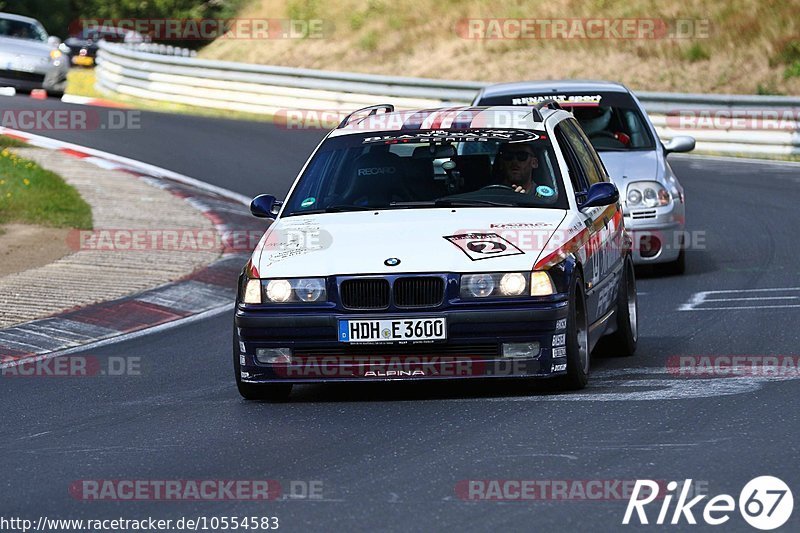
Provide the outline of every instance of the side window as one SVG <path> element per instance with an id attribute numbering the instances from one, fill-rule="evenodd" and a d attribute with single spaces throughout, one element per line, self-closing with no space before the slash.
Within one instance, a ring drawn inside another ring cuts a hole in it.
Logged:
<path id="1" fill-rule="evenodd" d="M 573 147 L 579 160 L 585 171 L 588 182 L 590 186 L 600 182 L 606 181 L 605 176 L 605 170 L 596 153 L 575 120 L 570 119 L 564 121 L 564 133 Z"/>
<path id="2" fill-rule="evenodd" d="M 572 186 L 576 194 L 585 194 L 588 189 L 588 185 L 584 171 L 572 146 L 565 133 L 563 126 L 566 122 L 561 122 L 555 126 L 556 139 L 561 147 L 563 155 L 566 161 Z"/>

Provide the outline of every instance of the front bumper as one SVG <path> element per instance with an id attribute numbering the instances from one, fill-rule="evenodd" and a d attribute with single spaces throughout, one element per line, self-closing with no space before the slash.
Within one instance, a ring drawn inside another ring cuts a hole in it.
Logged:
<path id="1" fill-rule="evenodd" d="M 235 317 L 236 337 L 235 354 L 239 359 L 242 382 L 250 383 L 309 383 L 347 381 L 423 380 L 440 379 L 547 377 L 566 373 L 565 335 L 568 302 L 558 301 L 534 306 L 440 311 L 397 314 L 357 314 L 336 312 L 292 314 L 237 309 Z M 370 318 L 370 319 L 399 317 L 445 317 L 447 321 L 447 341 L 438 343 L 385 345 L 381 344 L 353 345 L 338 342 L 338 319 Z M 258 348 L 290 348 L 292 354 L 291 361 L 284 360 L 266 364 L 258 361 L 256 355 Z M 514 357 L 503 357 L 502 344 L 539 344 L 539 349 Z"/>
<path id="2" fill-rule="evenodd" d="M 34 72 L 0 69 L 0 86 L 9 87 L 13 87 L 18 90 L 23 91 L 30 91 L 34 89 L 42 89 L 45 78 L 45 73 L 39 72 Z"/>
<path id="3" fill-rule="evenodd" d="M 677 260 L 682 250 L 686 247 L 685 222 L 685 207 L 683 203 L 678 201 L 673 201 L 669 206 L 654 208 L 639 208 L 624 212 L 624 220 L 625 226 L 632 239 L 633 244 L 632 253 L 634 264 L 641 265 L 646 264 L 669 263 Z M 654 247 L 659 248 L 654 253 Z"/>

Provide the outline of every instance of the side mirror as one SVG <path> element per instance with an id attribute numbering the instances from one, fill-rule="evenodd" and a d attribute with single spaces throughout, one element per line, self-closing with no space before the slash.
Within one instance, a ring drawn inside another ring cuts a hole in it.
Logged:
<path id="1" fill-rule="evenodd" d="M 258 196 L 253 199 L 250 205 L 251 214 L 256 217 L 261 218 L 275 219 L 283 202 L 277 201 L 275 197 L 271 195 L 264 194 Z"/>
<path id="2" fill-rule="evenodd" d="M 665 155 L 675 152 L 688 152 L 694 150 L 696 143 L 695 138 L 688 136 L 674 136 L 668 143 L 664 145 L 664 149 Z"/>
<path id="3" fill-rule="evenodd" d="M 61 40 L 56 36 L 49 36 L 47 40 L 48 44 L 53 48 L 57 48 L 61 43 Z"/>
<path id="4" fill-rule="evenodd" d="M 619 200 L 619 193 L 617 188 L 613 183 L 601 182 L 600 183 L 596 183 L 589 188 L 585 201 L 578 206 L 580 210 L 591 207 L 595 207 L 611 205 L 617 203 Z"/>

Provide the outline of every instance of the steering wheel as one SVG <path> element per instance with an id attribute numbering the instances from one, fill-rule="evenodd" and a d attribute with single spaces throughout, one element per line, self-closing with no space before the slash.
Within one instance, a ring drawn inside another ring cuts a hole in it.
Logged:
<path id="1" fill-rule="evenodd" d="M 514 188 L 510 186 L 502 184 L 490 184 L 492 185 L 485 186 L 480 189 L 481 190 L 494 189 L 507 189 L 516 192 Z"/>

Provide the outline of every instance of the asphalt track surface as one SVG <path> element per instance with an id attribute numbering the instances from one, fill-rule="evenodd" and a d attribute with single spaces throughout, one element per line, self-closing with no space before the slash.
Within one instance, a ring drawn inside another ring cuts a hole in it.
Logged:
<path id="1" fill-rule="evenodd" d="M 82 378 L 6 378 L 0 386 L 2 471 L 1 516 L 66 518 L 276 516 L 287 531 L 429 531 L 457 529 L 461 531 L 619 531 L 627 500 L 583 501 L 462 501 L 455 489 L 461 480 L 694 480 L 711 494 L 738 495 L 746 482 L 760 475 L 779 476 L 800 496 L 800 432 L 798 382 L 792 379 L 736 378 L 688 379 L 669 375 L 664 368 L 670 355 L 799 355 L 800 332 L 797 303 L 799 267 L 797 249 L 799 167 L 676 157 L 671 163 L 687 189 L 689 229 L 705 237 L 701 249 L 689 253 L 687 274 L 679 278 L 646 274 L 640 278 L 640 342 L 637 355 L 629 359 L 594 359 L 590 386 L 581 393 L 558 394 L 543 384 L 487 383 L 296 386 L 291 403 L 274 405 L 241 401 L 232 380 L 229 313 L 89 351 L 85 355 L 141 357 L 141 376 Z M 282 194 L 323 132 L 281 130 L 269 124 L 143 113 L 140 131 L 40 133 L 152 163 L 248 195 L 263 192 Z M 275 479 L 289 492 L 290 481 L 322 481 L 322 499 L 287 498 L 272 502 L 176 502 L 78 501 L 67 492 L 73 482 L 84 479 Z M 786 289 L 738 294 L 705 295 L 697 307 L 729 307 L 723 310 L 684 310 L 696 293 L 740 289 Z M 58 102 L 3 97 L 1 108 L 66 107 Z M 720 530 L 753 531 L 736 511 Z M 795 512 L 783 529 L 798 531 L 800 513 Z M 707 529 L 682 523 L 650 529 Z M 654 521 L 660 504 L 653 504 L 647 515 Z M 739 295 L 757 299 L 727 301 Z M 761 300 L 779 293 L 783 299 Z"/>

